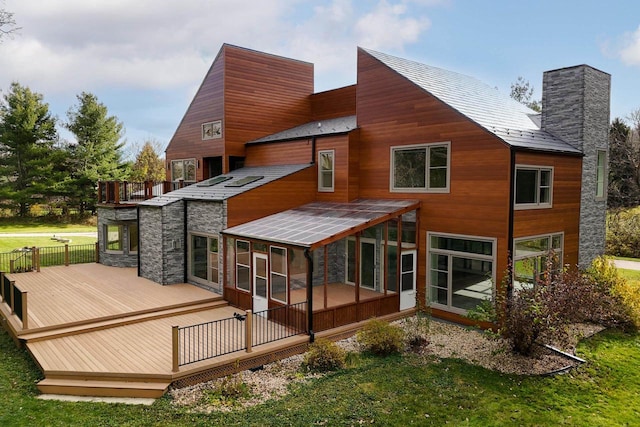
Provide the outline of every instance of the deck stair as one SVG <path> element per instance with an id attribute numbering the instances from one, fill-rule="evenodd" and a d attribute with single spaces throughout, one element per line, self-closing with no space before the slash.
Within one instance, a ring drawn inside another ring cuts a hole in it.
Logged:
<path id="1" fill-rule="evenodd" d="M 114 397 L 143 398 L 159 398 L 165 393 L 172 380 L 160 381 L 142 381 L 120 380 L 97 380 L 93 379 L 89 380 L 66 378 L 62 377 L 60 378 L 46 378 L 38 383 L 38 389 L 44 394 L 83 396 Z"/>

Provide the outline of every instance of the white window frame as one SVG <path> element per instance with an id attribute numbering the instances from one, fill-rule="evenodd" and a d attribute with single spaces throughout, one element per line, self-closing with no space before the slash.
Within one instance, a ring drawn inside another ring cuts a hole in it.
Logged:
<path id="1" fill-rule="evenodd" d="M 451 144 L 449 140 L 448 142 L 427 143 L 396 146 L 391 146 L 390 151 L 390 192 L 401 193 L 449 193 L 450 189 L 451 163 Z M 396 187 L 394 179 L 395 163 L 395 153 L 407 150 L 414 150 L 424 148 L 426 152 L 425 155 L 425 187 L 410 188 Z M 447 151 L 446 178 L 446 185 L 442 188 L 431 187 L 429 180 L 430 176 L 429 172 L 431 168 L 429 150 L 432 148 L 438 148 L 440 147 L 446 147 Z"/>
<path id="2" fill-rule="evenodd" d="M 222 120 L 217 120 L 215 121 L 207 122 L 202 124 L 202 140 L 220 139 L 222 136 Z"/>
<path id="3" fill-rule="evenodd" d="M 334 192 L 335 184 L 335 150 L 322 150 L 318 152 L 318 160 L 317 164 L 318 172 L 318 192 Z M 322 163 L 321 159 L 322 155 L 330 155 L 331 161 L 331 170 L 324 170 L 322 167 Z M 323 175 L 330 172 L 331 176 L 331 187 L 325 187 L 322 185 L 323 181 Z"/>
<path id="4" fill-rule="evenodd" d="M 607 196 L 607 170 L 608 172 L 607 163 L 607 151 L 603 149 L 598 149 L 596 157 L 596 191 L 595 196 L 596 200 L 606 200 Z M 603 158 L 603 163 L 604 164 L 600 165 L 600 158 L 601 154 Z"/>
<path id="5" fill-rule="evenodd" d="M 492 283 L 492 296 L 495 295 L 496 272 L 497 262 L 497 239 L 489 237 L 465 235 L 435 232 L 427 232 L 426 249 L 426 293 L 425 297 L 429 306 L 453 313 L 466 315 L 467 310 L 452 306 L 452 277 L 451 272 L 452 256 L 462 257 L 475 260 L 492 262 L 492 271 L 491 275 Z M 447 305 L 431 301 L 431 255 L 435 253 L 448 256 L 447 300 Z M 459 239 L 464 240 L 489 242 L 492 246 L 492 255 L 487 255 L 435 248 L 431 247 L 431 237 L 439 237 Z"/>
<path id="6" fill-rule="evenodd" d="M 269 248 L 269 270 L 270 274 L 269 281 L 270 286 L 269 293 L 269 298 L 275 301 L 282 303 L 287 304 L 288 296 L 288 252 L 287 248 L 278 246 L 270 245 Z M 273 296 L 273 284 L 274 282 L 272 278 L 273 275 L 279 276 L 284 278 L 285 282 L 285 299 L 281 300 Z M 284 274 L 273 270 L 273 249 L 284 250 Z"/>
<path id="7" fill-rule="evenodd" d="M 235 241 L 235 266 L 234 264 L 235 272 L 235 289 L 242 292 L 251 293 L 252 291 L 252 259 L 251 242 L 247 240 L 237 239 Z M 238 266 L 246 267 L 249 271 L 249 289 L 240 288 L 238 285 Z M 238 249 L 238 244 L 240 242 L 248 244 L 249 250 L 248 249 L 249 256 L 249 265 L 238 262 L 238 258 L 239 254 Z"/>
<path id="8" fill-rule="evenodd" d="M 562 268 L 564 255 L 565 234 L 564 231 L 558 232 L 548 233 L 537 235 L 514 238 L 513 246 L 514 250 L 512 264 L 513 262 L 513 274 L 512 281 L 517 289 L 516 280 L 516 263 L 519 261 L 547 256 L 552 251 L 559 252 L 559 267 Z M 547 237 L 549 241 L 548 249 L 545 251 L 532 252 L 525 255 L 518 255 L 516 249 L 518 242 L 533 240 L 542 239 Z M 553 237 L 559 236 L 561 239 L 560 249 L 553 248 Z"/>
<path id="9" fill-rule="evenodd" d="M 518 210 L 533 209 L 547 209 L 553 207 L 553 191 L 555 174 L 554 173 L 554 167 L 550 166 L 530 165 L 518 164 L 515 168 L 514 180 L 513 184 L 514 188 L 514 209 Z M 534 170 L 537 172 L 536 195 L 536 201 L 533 203 L 517 203 L 517 180 L 518 170 Z M 540 202 L 540 191 L 543 186 L 541 184 L 541 171 L 550 171 L 549 198 L 549 202 Z"/>
<path id="10" fill-rule="evenodd" d="M 221 259 L 220 248 L 221 240 L 219 235 L 199 232 L 192 232 L 188 232 L 187 263 L 187 267 L 188 279 L 198 283 L 204 284 L 208 286 L 215 285 L 217 288 L 220 284 L 220 263 Z M 207 278 L 205 279 L 192 275 L 192 236 L 202 237 L 207 239 L 206 255 L 207 263 Z M 219 276 L 214 278 L 211 269 L 211 260 L 210 256 L 212 252 L 210 251 L 212 238 L 218 240 L 218 263 L 217 267 Z"/>

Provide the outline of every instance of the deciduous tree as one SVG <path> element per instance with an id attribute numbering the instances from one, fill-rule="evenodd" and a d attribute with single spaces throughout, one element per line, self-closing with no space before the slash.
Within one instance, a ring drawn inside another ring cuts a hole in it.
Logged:
<path id="1" fill-rule="evenodd" d="M 530 83 L 521 76 L 519 76 L 516 82 L 511 84 L 511 91 L 510 96 L 515 100 L 527 106 L 533 110 L 541 113 L 541 105 L 540 101 L 532 99 L 534 88 Z"/>
<path id="2" fill-rule="evenodd" d="M 19 27 L 16 27 L 16 23 L 13 16 L 13 13 L 9 12 L 4 9 L 0 9 L 0 42 L 6 37 L 19 29 Z"/>
<path id="3" fill-rule="evenodd" d="M 129 180 L 138 182 L 151 181 L 157 182 L 166 180 L 166 173 L 163 159 L 158 156 L 156 147 L 160 145 L 157 141 L 148 140 L 144 144 L 138 153 L 135 160 Z"/>
<path id="4" fill-rule="evenodd" d="M 629 115 L 632 122 L 632 128 L 619 118 L 614 119 L 610 127 L 609 138 L 609 164 L 608 205 L 612 208 L 632 207 L 640 204 L 640 140 L 638 136 L 640 132 L 640 109 Z"/>

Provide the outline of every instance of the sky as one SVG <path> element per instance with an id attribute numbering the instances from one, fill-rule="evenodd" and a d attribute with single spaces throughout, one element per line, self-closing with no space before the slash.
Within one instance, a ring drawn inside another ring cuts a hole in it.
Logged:
<path id="1" fill-rule="evenodd" d="M 481 0 L 67 0 L 0 0 L 0 8 L 12 13 L 19 29 L 11 38 L 3 38 L 0 47 L 0 95 L 6 94 L 13 81 L 42 94 L 51 111 L 63 124 L 81 92 L 93 93 L 124 124 L 130 157 L 145 140 L 155 140 L 162 150 L 167 146 L 223 42 L 314 63 L 316 93 L 356 83 L 356 53 L 359 46 L 476 77 L 508 94 L 512 83 L 521 75 L 535 87 L 534 98 L 541 98 L 542 72 L 585 63 L 612 75 L 611 118 L 625 118 L 640 106 L 640 3 L 635 0 Z M 73 136 L 60 128 L 60 137 L 73 141 Z"/>

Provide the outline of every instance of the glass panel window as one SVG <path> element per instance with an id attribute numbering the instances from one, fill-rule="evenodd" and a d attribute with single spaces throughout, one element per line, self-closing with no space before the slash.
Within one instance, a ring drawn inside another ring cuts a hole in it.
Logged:
<path id="1" fill-rule="evenodd" d="M 597 154 L 597 160 L 596 183 L 596 198 L 604 198 L 606 191 L 606 151 L 600 149 Z"/>
<path id="2" fill-rule="evenodd" d="M 318 191 L 323 192 L 334 192 L 334 175 L 335 171 L 334 166 L 334 158 L 335 154 L 334 150 L 318 151 Z"/>
<path id="3" fill-rule="evenodd" d="M 130 253 L 134 253 L 138 252 L 139 243 L 138 238 L 138 227 L 137 223 L 133 223 L 128 226 L 129 251 Z"/>
<path id="4" fill-rule="evenodd" d="M 463 314 L 467 311 L 474 308 L 484 300 L 491 300 L 493 293 L 494 265 L 494 240 L 460 236 L 430 235 L 428 239 L 429 245 L 429 273 L 428 277 L 429 285 L 429 296 L 431 303 L 444 309 Z"/>
<path id="5" fill-rule="evenodd" d="M 531 287 L 544 279 L 544 275 L 550 266 L 550 273 L 555 274 L 559 274 L 562 268 L 563 252 L 563 233 L 519 239 L 515 241 L 515 250 L 513 262 L 514 266 L 514 290 Z"/>
<path id="6" fill-rule="evenodd" d="M 416 146 L 400 147 L 391 147 L 391 190 L 408 192 L 429 191 L 444 192 L 448 191 L 449 159 L 450 143 L 444 144 L 428 144 Z"/>
<path id="7" fill-rule="evenodd" d="M 171 177 L 173 182 L 178 182 L 182 181 L 186 184 L 191 184 L 196 182 L 196 159 L 182 159 L 178 160 L 171 160 Z"/>
<path id="8" fill-rule="evenodd" d="M 196 235 L 191 235 L 190 258 L 190 272 L 192 276 L 200 279 L 207 280 L 208 275 L 207 252 L 207 237 Z"/>
<path id="9" fill-rule="evenodd" d="M 236 240 L 236 287 L 241 290 L 250 291 L 250 258 L 249 241 Z"/>
<path id="10" fill-rule="evenodd" d="M 270 248 L 271 277 L 271 298 L 278 301 L 285 303 L 287 302 L 287 249 L 278 247 L 272 246 Z"/>
<path id="11" fill-rule="evenodd" d="M 527 208 L 544 207 L 551 207 L 552 195 L 552 168 L 547 168 L 517 166 L 516 170 L 515 187 L 515 202 L 516 206 Z"/>
<path id="12" fill-rule="evenodd" d="M 209 260 L 210 276 L 209 280 L 214 283 L 219 283 L 219 241 L 218 237 L 209 237 Z"/>
<path id="13" fill-rule="evenodd" d="M 123 225 L 105 225 L 106 245 L 106 250 L 110 251 L 123 252 Z"/>

